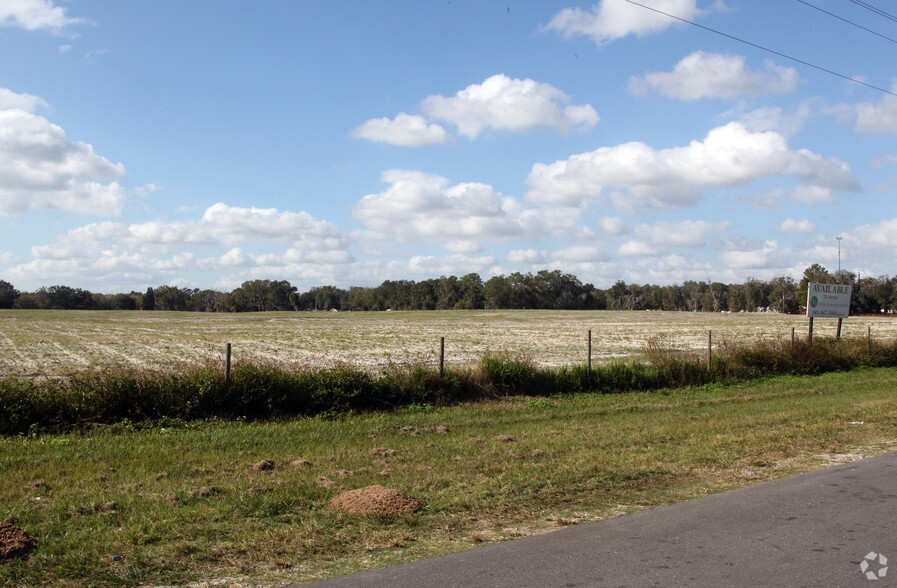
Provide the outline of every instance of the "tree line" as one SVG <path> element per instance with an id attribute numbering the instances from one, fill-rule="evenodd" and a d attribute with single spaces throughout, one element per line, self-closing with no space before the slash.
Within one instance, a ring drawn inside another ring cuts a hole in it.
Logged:
<path id="1" fill-rule="evenodd" d="M 390 310 L 508 309 L 658 310 L 704 312 L 748 312 L 769 311 L 787 313 L 801 313 L 806 302 L 808 282 L 852 284 L 851 314 L 893 313 L 897 306 L 897 277 L 862 277 L 846 271 L 832 273 L 819 264 L 807 267 L 799 281 L 784 275 L 765 281 L 752 278 L 738 284 L 704 281 L 688 281 L 672 285 L 627 284 L 621 279 L 605 290 L 580 281 L 576 276 L 556 270 L 494 276 L 485 281 L 475 272 L 462 277 L 442 276 L 417 282 L 408 280 L 387 280 L 378 286 L 341 288 L 323 285 L 301 293 L 287 281 L 261 280 L 246 281 L 231 292 L 164 285 L 139 292 L 101 294 L 61 285 L 40 288 L 33 292 L 19 292 L 8 282 L 0 279 L 0 309 L 150 310 L 218 312 Z"/>

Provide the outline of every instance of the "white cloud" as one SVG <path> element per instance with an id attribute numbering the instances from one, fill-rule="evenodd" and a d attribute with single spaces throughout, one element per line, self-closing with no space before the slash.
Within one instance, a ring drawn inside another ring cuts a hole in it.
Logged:
<path id="1" fill-rule="evenodd" d="M 859 103 L 852 107 L 856 120 L 855 129 L 860 132 L 872 134 L 897 134 L 897 96 L 885 95 L 876 103 Z"/>
<path id="2" fill-rule="evenodd" d="M 747 200 L 750 206 L 763 210 L 778 210 L 782 201 L 793 201 L 808 205 L 830 204 L 836 202 L 831 189 L 826 187 L 809 185 L 799 185 L 797 186 L 777 188 L 771 191 L 750 196 Z"/>
<path id="3" fill-rule="evenodd" d="M 457 125 L 459 133 L 470 138 L 475 138 L 486 128 L 513 131 L 542 127 L 552 128 L 560 132 L 575 130 L 587 130 L 598 124 L 599 116 L 591 105 L 569 105 L 569 96 L 551 85 L 530 80 L 513 79 L 501 74 L 490 76 L 481 84 L 473 84 L 451 97 L 436 95 L 427 97 L 421 104 L 422 111 L 432 119 L 443 120 Z"/>
<path id="4" fill-rule="evenodd" d="M 814 232 L 816 228 L 815 224 L 808 220 L 803 220 L 797 221 L 788 217 L 778 226 L 778 230 L 783 233 L 802 234 L 806 234 Z"/>
<path id="5" fill-rule="evenodd" d="M 29 111 L 45 104 L 40 98 L 25 94 L 17 94 L 6 90 L 0 94 L 0 106 L 6 106 L 0 112 L 0 217 L 24 213 L 34 209 L 62 210 L 79 213 L 105 215 L 119 213 L 126 197 L 126 190 L 117 182 L 124 177 L 124 168 L 95 153 L 91 145 L 70 140 L 60 127 Z"/>
<path id="6" fill-rule="evenodd" d="M 599 200 L 607 191 L 613 204 L 620 210 L 658 209 L 691 205 L 701 199 L 700 189 L 712 187 L 732 187 L 749 183 L 759 178 L 777 175 L 795 176 L 807 185 L 824 190 L 856 190 L 858 185 L 846 163 L 833 159 L 825 159 L 807 150 L 790 151 L 784 137 L 774 132 L 752 133 L 742 124 L 734 122 L 711 130 L 703 141 L 695 141 L 684 147 L 656 150 L 641 142 L 632 142 L 575 155 L 551 164 L 535 163 L 526 181 L 531 187 L 526 196 L 529 201 L 549 203 L 565 206 L 580 206 L 589 201 Z"/>
<path id="7" fill-rule="evenodd" d="M 11 252 L 0 252 L 0 264 L 5 265 L 10 265 L 22 262 L 22 257 L 18 255 Z"/>
<path id="8" fill-rule="evenodd" d="M 540 251 L 533 249 L 523 249 L 510 251 L 506 257 L 506 258 L 509 263 L 520 264 L 536 264 L 545 263 L 546 259 L 546 254 L 544 251 Z"/>
<path id="9" fill-rule="evenodd" d="M 382 192 L 365 196 L 353 207 L 353 216 L 361 220 L 367 228 L 386 236 L 393 242 L 439 242 L 442 247 L 455 252 L 468 253 L 478 250 L 480 242 L 528 238 L 569 229 L 576 220 L 570 214 L 562 215 L 555 211 L 541 211 L 525 208 L 514 198 L 504 196 L 485 183 L 462 183 L 451 185 L 445 177 L 418 171 L 388 170 L 382 174 L 382 180 L 390 186 Z"/>
<path id="10" fill-rule="evenodd" d="M 831 109 L 815 100 L 805 100 L 793 110 L 786 110 L 779 107 L 767 107 L 745 110 L 743 102 L 723 115 L 730 120 L 737 120 L 745 124 L 746 128 L 754 132 L 775 131 L 787 137 L 794 136 L 804 127 L 807 121 Z"/>
<path id="11" fill-rule="evenodd" d="M 282 242 L 304 251 L 311 258 L 318 254 L 334 250 L 346 250 L 348 246 L 347 238 L 329 222 L 318 220 L 304 212 L 278 211 L 274 209 L 244 208 L 232 207 L 219 203 L 208 208 L 199 220 L 180 222 L 152 221 L 128 225 L 124 223 L 105 221 L 78 227 L 58 236 L 50 245 L 32 247 L 34 257 L 62 259 L 74 256 L 91 256 L 94 250 L 106 248 L 127 249 L 144 254 L 168 255 L 179 248 L 196 245 L 229 246 L 238 243 Z M 227 264 L 244 263 L 249 257 L 238 248 L 233 247 L 220 258 Z"/>
<path id="12" fill-rule="evenodd" d="M 567 8 L 554 15 L 544 29 L 557 32 L 568 39 L 580 36 L 589 37 L 600 47 L 620 38 L 633 34 L 641 36 L 660 32 L 677 23 L 677 21 L 665 15 L 622 0 L 603 0 L 589 11 L 578 8 Z M 642 3 L 655 9 L 684 19 L 691 20 L 705 12 L 697 8 L 697 0 L 644 0 Z"/>
<path id="13" fill-rule="evenodd" d="M 823 204 L 834 202 L 834 198 L 830 188 L 821 186 L 805 185 L 794 187 L 791 193 L 791 198 L 798 202 L 810 205 Z"/>
<path id="14" fill-rule="evenodd" d="M 414 275 L 423 276 L 454 275 L 459 276 L 471 273 L 482 273 L 498 262 L 492 256 L 472 257 L 461 254 L 454 254 L 446 257 L 426 256 L 414 256 L 406 264 L 400 263 L 392 265 L 400 267 L 408 267 L 406 271 L 394 275 L 406 276 L 410 273 Z"/>
<path id="15" fill-rule="evenodd" d="M 445 143 L 449 141 L 449 136 L 443 127 L 437 124 L 429 124 L 423 116 L 401 113 L 394 119 L 382 118 L 369 120 L 351 131 L 350 137 L 366 139 L 371 141 L 403 146 L 416 146 Z"/>
<path id="16" fill-rule="evenodd" d="M 628 228 L 625 224 L 623 220 L 617 217 L 603 217 L 599 219 L 598 225 L 604 234 L 615 236 L 625 234 L 629 232 Z"/>
<path id="17" fill-rule="evenodd" d="M 897 164 L 897 155 L 883 155 L 872 160 L 871 163 L 874 169 L 879 170 L 889 166 Z"/>
<path id="18" fill-rule="evenodd" d="M 800 79 L 798 72 L 793 68 L 778 66 L 770 61 L 766 62 L 765 72 L 750 71 L 745 65 L 745 57 L 697 51 L 680 60 L 671 72 L 652 72 L 640 77 L 634 76 L 629 79 L 629 90 L 636 95 L 643 95 L 653 91 L 669 97 L 687 101 L 703 98 L 714 98 L 733 99 L 745 95 L 757 95 L 790 93 L 794 91 Z"/>
<path id="19" fill-rule="evenodd" d="M 897 253 L 897 218 L 893 218 L 876 223 L 864 225 L 856 227 L 850 231 L 846 236 L 860 247 L 867 248 L 874 251 L 878 255 L 894 257 Z"/>
<path id="20" fill-rule="evenodd" d="M 731 227 L 731 223 L 725 222 L 712 223 L 704 221 L 690 221 L 672 222 L 663 221 L 652 224 L 642 224 L 633 229 L 633 239 L 622 244 L 618 251 L 623 255 L 632 256 L 654 256 L 665 254 L 670 247 L 689 248 L 698 248 L 706 245 L 706 239 L 708 234 L 721 232 Z"/>
<path id="21" fill-rule="evenodd" d="M 45 108 L 49 105 L 41 98 L 30 94 L 18 93 L 12 91 L 6 88 L 0 87 L 0 110 L 18 110 L 30 113 L 34 112 L 40 108 Z"/>
<path id="22" fill-rule="evenodd" d="M 40 284 L 53 275 L 54 283 L 89 284 L 90 289 L 128 290 L 143 284 L 165 283 L 191 272 L 219 272 L 240 269 L 238 278 L 253 279 L 264 275 L 284 279 L 299 277 L 322 279 L 336 276 L 335 267 L 353 264 L 347 237 L 330 223 L 316 219 L 304 212 L 279 211 L 275 209 L 241 208 L 218 204 L 208 208 L 198 220 L 180 222 L 153 221 L 135 224 L 106 221 L 81 226 L 59 235 L 49 244 L 31 247 L 32 260 L 3 272 L 13 278 L 32 284 Z M 260 244 L 270 250 L 264 253 L 249 253 L 234 244 L 238 243 Z M 285 247 L 271 252 L 271 242 L 285 243 Z M 197 244 L 210 249 L 207 255 L 198 254 Z"/>
<path id="23" fill-rule="evenodd" d="M 767 240 L 761 244 L 741 243 L 735 244 L 729 249 L 720 254 L 719 260 L 726 269 L 742 273 L 753 270 L 765 270 L 773 268 L 782 267 L 783 257 L 787 257 L 789 252 L 781 250 L 779 244 L 773 240 Z"/>
<path id="24" fill-rule="evenodd" d="M 147 197 L 148 195 L 157 191 L 161 190 L 163 188 L 153 183 L 150 183 L 143 186 L 136 187 L 134 191 L 137 196 L 143 198 Z"/>
<path id="25" fill-rule="evenodd" d="M 66 8 L 55 6 L 51 0 L 4 0 L 0 5 L 0 26 L 17 27 L 30 31 L 41 30 L 48 30 L 57 34 L 67 27 L 88 22 L 86 19 L 66 16 Z"/>

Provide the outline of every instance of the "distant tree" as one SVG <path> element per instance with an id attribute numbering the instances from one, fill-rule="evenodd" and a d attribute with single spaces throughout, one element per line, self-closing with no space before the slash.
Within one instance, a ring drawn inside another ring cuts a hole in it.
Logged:
<path id="1" fill-rule="evenodd" d="M 779 276 L 770 281 L 771 290 L 768 296 L 768 306 L 777 310 L 782 313 L 795 314 L 799 312 L 800 306 L 797 299 L 799 291 L 798 284 L 789 276 Z"/>
<path id="2" fill-rule="evenodd" d="M 0 308 L 5 309 L 13 308 L 16 299 L 20 297 L 20 292 L 14 288 L 12 284 L 6 281 L 0 280 Z"/>
<path id="3" fill-rule="evenodd" d="M 458 309 L 479 309 L 483 308 L 484 298 L 484 285 L 479 275 L 475 273 L 471 273 L 462 277 L 458 283 L 459 299 L 455 304 L 453 308 Z"/>
<path id="4" fill-rule="evenodd" d="M 153 287 L 148 287 L 145 293 L 142 298 L 140 307 L 144 310 L 155 310 L 156 301 L 155 298 L 155 293 Z"/>
<path id="5" fill-rule="evenodd" d="M 45 308 L 54 309 L 66 309 L 87 310 L 95 308 L 95 303 L 90 292 L 79 288 L 74 288 L 62 285 L 55 285 L 48 288 L 41 288 L 40 291 L 44 294 L 46 301 Z"/>
<path id="6" fill-rule="evenodd" d="M 154 293 L 155 303 L 155 309 L 159 310 L 178 311 L 182 311 L 186 310 L 187 304 L 187 296 L 185 292 L 179 288 L 168 285 L 164 285 L 155 289 Z"/>
<path id="7" fill-rule="evenodd" d="M 113 306 L 114 296 L 109 294 L 97 293 L 92 293 L 91 297 L 93 301 L 92 309 L 97 310 L 112 310 Z"/>
<path id="8" fill-rule="evenodd" d="M 240 287 L 231 292 L 231 302 L 234 310 L 246 312 L 257 312 L 283 310 L 295 310 L 297 301 L 297 289 L 287 281 L 255 280 L 242 283 Z"/>
<path id="9" fill-rule="evenodd" d="M 512 293 L 507 279 L 503 276 L 494 276 L 484 283 L 483 291 L 484 301 L 484 307 L 488 309 L 502 309 L 511 307 L 512 299 Z"/>
<path id="10" fill-rule="evenodd" d="M 112 308 L 115 310 L 137 310 L 137 302 L 133 296 L 128 294 L 121 293 L 114 296 L 112 302 Z"/>
<path id="11" fill-rule="evenodd" d="M 227 301 L 230 295 L 219 291 L 206 289 L 198 291 L 189 298 L 188 303 L 188 310 L 202 312 L 214 312 L 227 310 Z"/>
<path id="12" fill-rule="evenodd" d="M 14 301 L 14 308 L 19 309 L 38 309 L 45 308 L 44 299 L 40 292 L 24 292 Z"/>

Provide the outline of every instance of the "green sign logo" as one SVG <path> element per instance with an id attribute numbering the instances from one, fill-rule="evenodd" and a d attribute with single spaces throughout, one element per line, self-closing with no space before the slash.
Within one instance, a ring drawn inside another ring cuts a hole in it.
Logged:
<path id="1" fill-rule="evenodd" d="M 816 308 L 818 304 L 818 297 L 816 296 L 812 296 L 810 302 L 811 307 Z"/>

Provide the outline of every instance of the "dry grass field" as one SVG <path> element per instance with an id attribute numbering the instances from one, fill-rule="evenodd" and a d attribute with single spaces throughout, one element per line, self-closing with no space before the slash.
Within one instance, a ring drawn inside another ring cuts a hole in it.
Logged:
<path id="1" fill-rule="evenodd" d="M 708 331 L 712 331 L 714 344 L 785 338 L 807 336 L 808 321 L 804 316 L 745 313 L 739 314 L 601 311 L 507 311 L 323 312 L 223 314 L 170 312 L 86 311 L 0 311 L 0 375 L 51 375 L 74 369 L 108 365 L 159 367 L 223 360 L 227 342 L 232 344 L 233 360 L 268 361 L 323 366 L 346 364 L 374 368 L 391 363 L 436 362 L 441 337 L 445 337 L 446 363 L 461 364 L 475 362 L 486 352 L 522 354 L 543 367 L 586 362 L 588 331 L 592 332 L 592 361 L 628 357 L 640 353 L 651 338 L 659 338 L 665 346 L 683 350 L 706 349 Z M 865 337 L 870 330 L 874 338 L 897 338 L 897 318 L 888 316 L 847 318 L 842 329 L 842 337 Z M 834 337 L 836 320 L 816 320 L 813 336 Z"/>

